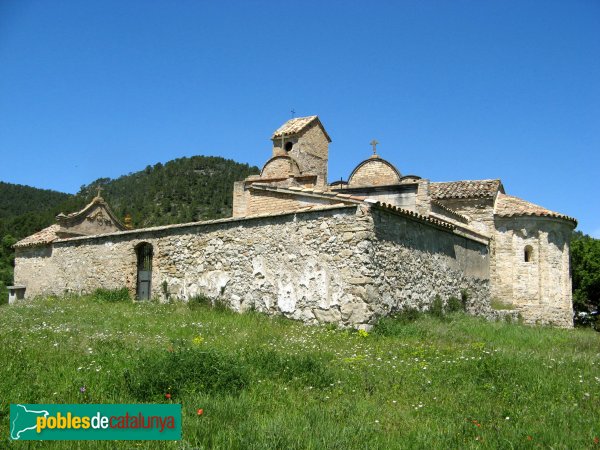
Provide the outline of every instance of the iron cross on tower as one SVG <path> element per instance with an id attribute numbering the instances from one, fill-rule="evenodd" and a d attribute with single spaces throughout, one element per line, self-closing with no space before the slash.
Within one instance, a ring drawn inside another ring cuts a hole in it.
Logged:
<path id="1" fill-rule="evenodd" d="M 374 139 L 370 142 L 370 146 L 371 144 L 373 148 L 373 153 L 375 156 L 376 152 L 376 146 L 380 143 L 375 139 Z"/>

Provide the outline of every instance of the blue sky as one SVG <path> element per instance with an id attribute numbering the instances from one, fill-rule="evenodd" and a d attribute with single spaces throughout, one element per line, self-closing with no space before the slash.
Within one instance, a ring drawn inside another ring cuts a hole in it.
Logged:
<path id="1" fill-rule="evenodd" d="M 370 140 L 378 139 L 380 155 L 396 165 L 402 174 L 414 174 L 436 181 L 488 178 L 501 178 L 508 193 L 578 218 L 580 230 L 600 238 L 600 2 L 596 0 L 385 1 L 278 2 L 256 1 L 60 1 L 0 0 L 0 180 L 74 193 L 83 185 L 103 176 L 114 178 L 179 156 L 216 155 L 260 166 L 270 157 L 270 134 L 295 111 L 297 116 L 318 114 L 333 140 L 330 149 L 330 181 L 347 177 L 354 166 L 370 155 Z"/>

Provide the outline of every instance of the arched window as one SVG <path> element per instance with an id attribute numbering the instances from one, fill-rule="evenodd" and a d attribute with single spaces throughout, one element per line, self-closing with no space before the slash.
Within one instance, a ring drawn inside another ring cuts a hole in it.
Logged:
<path id="1" fill-rule="evenodd" d="M 153 253 L 153 248 L 151 244 L 147 243 L 141 243 L 136 247 L 137 261 L 137 283 L 136 296 L 138 300 L 146 300 L 150 299 L 151 287 L 152 263 Z"/>
<path id="2" fill-rule="evenodd" d="M 524 251 L 524 261 L 527 262 L 532 262 L 533 260 L 533 247 L 530 245 L 526 245 Z"/>

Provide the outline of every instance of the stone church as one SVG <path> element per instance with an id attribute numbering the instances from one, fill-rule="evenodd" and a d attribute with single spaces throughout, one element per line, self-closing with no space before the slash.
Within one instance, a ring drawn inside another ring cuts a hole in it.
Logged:
<path id="1" fill-rule="evenodd" d="M 346 181 L 328 182 L 328 150 L 331 139 L 317 115 L 289 120 L 272 134 L 272 154 L 259 174 L 234 183 L 232 218 L 131 230 L 117 218 L 99 195 L 81 211 L 57 217 L 57 223 L 16 243 L 15 284 L 28 297 L 50 294 L 85 293 L 98 288 L 128 288 L 137 299 L 189 299 L 201 295 L 223 302 L 238 311 L 253 309 L 271 314 L 279 314 L 308 323 L 331 322 L 342 326 L 369 327 L 380 317 L 408 308 L 427 310 L 438 295 L 446 303 L 451 296 L 464 300 L 469 313 L 492 315 L 491 305 L 499 304 L 528 323 L 546 323 L 567 327 L 572 326 L 571 280 L 569 262 L 569 239 L 577 220 L 507 194 L 500 179 L 438 182 L 400 172 L 393 164 L 377 154 L 375 140 L 372 155 L 356 166 Z"/>

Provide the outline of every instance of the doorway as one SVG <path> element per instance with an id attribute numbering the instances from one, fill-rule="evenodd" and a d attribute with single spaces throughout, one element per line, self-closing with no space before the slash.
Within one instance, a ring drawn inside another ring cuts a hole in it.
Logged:
<path id="1" fill-rule="evenodd" d="M 151 244 L 147 243 L 141 243 L 136 247 L 137 259 L 137 281 L 136 298 L 139 300 L 149 300 L 151 291 L 152 266 L 153 248 Z"/>

